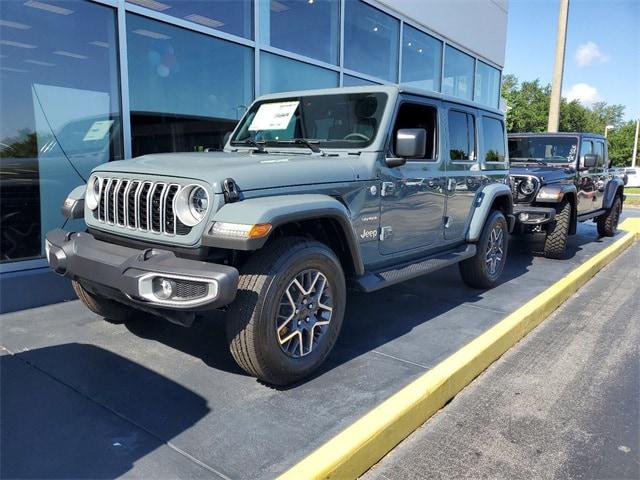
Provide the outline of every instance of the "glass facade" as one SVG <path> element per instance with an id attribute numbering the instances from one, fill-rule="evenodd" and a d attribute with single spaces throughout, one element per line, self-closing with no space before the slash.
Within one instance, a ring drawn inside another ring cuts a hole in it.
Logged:
<path id="1" fill-rule="evenodd" d="M 260 34 L 262 42 L 267 45 L 333 64 L 338 64 L 339 52 L 339 15 L 340 3 L 333 0 L 276 0 L 269 2 L 260 2 Z"/>
<path id="2" fill-rule="evenodd" d="M 475 101 L 476 101 L 482 104 L 497 108 L 499 104 L 500 90 L 500 71 L 479 60 L 477 63 L 475 85 Z"/>
<path id="3" fill-rule="evenodd" d="M 473 96 L 474 58 L 448 45 L 446 45 L 443 80 L 443 93 L 468 100 L 472 100 Z"/>
<path id="4" fill-rule="evenodd" d="M 116 12 L 112 8 L 87 2 L 65 2 L 52 8 L 52 4 L 8 1 L 0 6 L 3 23 L 0 40 L 0 219 L 0 258 L 3 263 L 42 257 L 44 253 L 43 243 L 46 232 L 64 224 L 60 208 L 70 190 L 85 183 L 91 169 L 98 164 L 123 158 L 116 28 Z M 70 229 L 83 228 L 79 221 L 77 225 L 67 224 Z"/>
<path id="5" fill-rule="evenodd" d="M 132 155 L 136 156 L 149 153 L 222 149 L 224 134 L 231 130 L 253 100 L 253 50 L 247 47 L 132 14 L 127 17 L 127 36 Z"/>
<path id="6" fill-rule="evenodd" d="M 402 53 L 402 84 L 431 91 L 440 91 L 442 55 L 442 42 L 412 27 L 405 25 L 403 30 Z"/>
<path id="7" fill-rule="evenodd" d="M 487 106 L 498 105 L 500 70 L 457 49 L 433 32 L 404 23 L 405 19 L 372 0 L 128 0 L 51 0 L 43 1 L 0 1 L 0 178 L 1 196 L 0 258 L 3 272 L 21 267 L 6 267 L 14 262 L 33 259 L 44 268 L 43 234 L 64 224 L 59 208 L 71 188 L 84 184 L 90 169 L 103 162 L 156 152 L 220 149 L 225 133 L 230 131 L 258 94 L 290 90 L 396 82 L 469 99 L 474 98 Z M 81 221 L 65 227 L 81 230 Z"/>
<path id="8" fill-rule="evenodd" d="M 364 73 L 391 82 L 396 82 L 398 74 L 399 37 L 400 21 L 393 17 L 361 1 L 349 0 L 345 2 L 344 61 L 346 68 Z"/>
<path id="9" fill-rule="evenodd" d="M 262 94 L 307 89 L 337 87 L 339 82 L 339 73 L 334 71 L 266 52 L 262 52 L 260 58 L 260 94 Z"/>

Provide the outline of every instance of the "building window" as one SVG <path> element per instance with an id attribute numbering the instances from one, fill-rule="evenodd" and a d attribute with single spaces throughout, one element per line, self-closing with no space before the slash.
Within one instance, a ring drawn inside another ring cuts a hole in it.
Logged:
<path id="1" fill-rule="evenodd" d="M 483 142 L 484 156 L 485 161 L 494 162 L 503 162 L 505 159 L 505 140 L 503 123 L 498 119 L 487 117 L 482 117 Z"/>
<path id="2" fill-rule="evenodd" d="M 475 83 L 475 100 L 480 103 L 496 108 L 498 107 L 500 94 L 500 71 L 478 60 Z"/>
<path id="3" fill-rule="evenodd" d="M 471 161 L 475 160 L 475 120 L 473 115 L 463 112 L 450 110 L 448 114 L 449 146 L 449 155 L 451 160 L 467 160 Z"/>
<path id="4" fill-rule="evenodd" d="M 339 76 L 337 72 L 265 52 L 262 51 L 260 59 L 260 94 L 309 89 L 336 87 L 338 86 Z"/>
<path id="5" fill-rule="evenodd" d="M 313 58 L 324 62 L 338 64 L 339 18 L 339 2 L 332 0 L 273 0 L 260 2 L 260 36 L 263 43 L 278 48 Z"/>
<path id="6" fill-rule="evenodd" d="M 402 52 L 402 84 L 427 90 L 434 91 L 440 91 L 442 42 L 405 24 L 403 31 Z"/>
<path id="7" fill-rule="evenodd" d="M 473 96 L 473 87 L 474 59 L 470 56 L 448 45 L 447 44 L 445 53 L 444 68 L 443 93 L 468 100 L 472 100 Z"/>
<path id="8" fill-rule="evenodd" d="M 359 86 L 376 85 L 380 85 L 378 83 L 361 78 L 345 74 L 343 76 L 343 86 L 347 87 L 348 86 Z"/>
<path id="9" fill-rule="evenodd" d="M 135 4 L 158 12 L 235 35 L 251 39 L 253 38 L 253 5 L 252 0 L 219 0 L 213 1 L 191 0 L 126 0 L 131 4 Z"/>
<path id="10" fill-rule="evenodd" d="M 361 72 L 392 82 L 397 82 L 398 71 L 399 20 L 392 17 L 358 0 L 348 0 L 345 5 L 345 17 L 344 66 L 349 69 Z"/>
<path id="11" fill-rule="evenodd" d="M 2 17 L 0 83 L 0 232 L 0 260 L 4 262 L 42 257 L 45 233 L 64 224 L 60 208 L 70 190 L 84 183 L 93 167 L 110 160 L 121 159 L 123 154 L 122 142 L 115 14 L 115 9 L 83 1 L 67 1 L 53 8 L 44 8 L 37 2 L 10 2 L 2 2 Z M 70 231 L 84 229 L 82 221 L 66 223 Z"/>
<path id="12" fill-rule="evenodd" d="M 230 132 L 253 99 L 253 49 L 128 13 L 127 22 L 128 63 L 133 156 L 161 152 L 214 150 L 222 148 L 225 133 Z"/>

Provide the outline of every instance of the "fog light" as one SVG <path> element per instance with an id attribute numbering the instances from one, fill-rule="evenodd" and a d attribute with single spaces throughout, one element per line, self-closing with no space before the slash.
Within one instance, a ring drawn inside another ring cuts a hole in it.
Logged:
<path id="1" fill-rule="evenodd" d="M 172 298 L 176 291 L 176 285 L 174 281 L 165 278 L 159 277 L 153 280 L 153 293 L 158 299 L 165 300 Z"/>
<path id="2" fill-rule="evenodd" d="M 519 220 L 523 222 L 527 221 L 529 218 L 529 213 L 525 212 L 523 212 L 519 214 Z"/>

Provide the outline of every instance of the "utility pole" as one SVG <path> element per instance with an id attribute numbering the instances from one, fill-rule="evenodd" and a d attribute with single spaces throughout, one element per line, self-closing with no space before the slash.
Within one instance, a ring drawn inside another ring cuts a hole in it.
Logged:
<path id="1" fill-rule="evenodd" d="M 547 131 L 551 132 L 557 132 L 559 128 L 559 118 L 562 86 L 565 52 L 569 4 L 569 0 L 560 0 L 560 6 L 556 44 L 555 59 L 552 82 L 552 89 L 551 93 L 548 123 Z"/>
<path id="2" fill-rule="evenodd" d="M 640 120 L 639 118 L 636 122 L 635 136 L 634 143 L 632 161 L 631 167 L 636 167 L 638 151 L 638 141 L 640 126 Z"/>

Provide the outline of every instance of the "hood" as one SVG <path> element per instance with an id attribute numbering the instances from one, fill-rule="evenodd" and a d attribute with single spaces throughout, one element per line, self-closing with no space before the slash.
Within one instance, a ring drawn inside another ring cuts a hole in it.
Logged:
<path id="1" fill-rule="evenodd" d="M 573 167 L 559 167 L 539 165 L 538 164 L 534 165 L 530 164 L 521 166 L 512 162 L 510 165 L 510 175 L 516 176 L 519 175 L 529 175 L 538 177 L 545 184 L 556 182 L 571 178 L 574 175 L 575 171 Z"/>
<path id="2" fill-rule="evenodd" d="M 224 179 L 233 178 L 241 191 L 246 191 L 300 185 L 309 185 L 327 183 L 349 182 L 356 180 L 356 174 L 350 164 L 351 159 L 345 155 L 339 156 L 322 156 L 296 153 L 289 154 L 275 153 L 264 154 L 256 153 L 205 152 L 207 153 L 175 153 L 146 155 L 129 160 L 111 162 L 98 166 L 95 171 L 126 173 L 146 176 L 151 175 L 202 180 L 209 183 L 217 194 L 222 192 L 221 186 Z"/>

